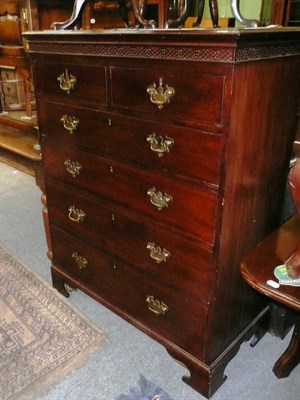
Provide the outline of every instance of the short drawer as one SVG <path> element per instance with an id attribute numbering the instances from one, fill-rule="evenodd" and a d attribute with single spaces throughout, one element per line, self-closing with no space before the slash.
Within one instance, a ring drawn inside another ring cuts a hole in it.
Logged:
<path id="1" fill-rule="evenodd" d="M 123 314 L 127 314 L 143 325 L 149 330 L 171 341 L 188 352 L 199 358 L 203 358 L 205 331 L 208 310 L 192 300 L 187 298 L 155 281 L 147 279 L 124 262 L 117 261 L 117 269 L 112 257 L 73 237 L 56 228 L 52 227 L 53 261 L 55 266 L 81 284 L 84 289 L 109 303 Z"/>
<path id="2" fill-rule="evenodd" d="M 171 125 L 164 124 L 95 111 L 52 103 L 41 102 L 39 109 L 39 125 L 41 135 L 59 143 L 70 144 L 83 147 L 98 154 L 108 155 L 116 159 L 147 168 L 156 170 L 185 179 L 189 178 L 201 180 L 214 184 L 218 184 L 219 180 L 221 141 L 221 136 L 217 134 L 212 134 L 190 129 L 182 128 Z"/>
<path id="3" fill-rule="evenodd" d="M 12 80 L 17 78 L 17 75 L 15 70 L 13 69 L 9 69 L 4 67 L 3 69 L 1 66 L 0 71 L 0 75 L 1 79 L 5 81 L 6 80 Z"/>
<path id="4" fill-rule="evenodd" d="M 107 104 L 106 72 L 105 67 L 85 64 L 62 64 L 58 62 L 54 63 L 50 62 L 39 62 L 34 64 L 35 74 L 38 78 L 36 83 L 35 90 L 40 99 L 45 98 L 68 104 L 90 107 L 95 108 L 100 108 Z"/>
<path id="5" fill-rule="evenodd" d="M 158 115 L 167 115 L 175 121 L 186 118 L 216 124 L 222 124 L 225 80 L 225 76 L 211 73 L 190 73 L 186 71 L 177 73 L 166 70 L 155 70 L 155 67 L 148 69 L 129 68 L 113 66 L 109 68 L 112 84 L 112 105 L 116 108 L 146 112 L 156 113 Z"/>
<path id="6" fill-rule="evenodd" d="M 18 98 L 18 97 L 4 96 L 4 104 L 8 109 L 12 109 L 12 110 L 21 108 L 23 104 L 22 102 L 21 104 L 22 99 Z"/>
<path id="7" fill-rule="evenodd" d="M 184 185 L 163 177 L 159 174 L 155 174 L 113 161 L 99 157 L 71 148 L 57 146 L 47 141 L 43 146 L 43 156 L 45 163 L 45 172 L 50 177 L 59 179 L 78 188 L 87 190 L 101 196 L 107 200 L 128 208 L 132 208 L 151 218 L 176 229 L 183 230 L 196 238 L 208 243 L 213 243 L 214 239 L 215 218 L 217 205 L 217 193 L 211 190 Z M 73 176 L 73 165 L 78 167 L 78 175 Z"/>
<path id="8" fill-rule="evenodd" d="M 3 83 L 2 86 L 3 90 L 3 94 L 6 96 L 13 97 L 17 97 L 18 95 L 17 82 L 13 83 Z"/>
<path id="9" fill-rule="evenodd" d="M 191 241 L 185 239 L 181 236 L 175 234 L 166 227 L 146 219 L 139 219 L 131 213 L 121 208 L 112 208 L 54 184 L 48 183 L 47 188 L 47 199 L 49 219 L 51 223 L 80 238 L 91 243 L 99 248 L 110 252 L 136 266 L 137 269 L 151 277 L 172 287 L 188 297 L 192 297 L 204 303 L 208 303 L 209 293 L 209 280 L 212 273 L 212 252 Z"/>

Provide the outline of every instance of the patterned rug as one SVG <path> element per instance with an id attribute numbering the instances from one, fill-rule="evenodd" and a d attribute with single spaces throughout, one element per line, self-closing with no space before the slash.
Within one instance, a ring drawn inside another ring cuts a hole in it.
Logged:
<path id="1" fill-rule="evenodd" d="M 130 393 L 119 396 L 117 400 L 172 400 L 170 396 L 159 387 L 155 384 L 148 380 L 141 374 L 138 387 L 130 389 Z"/>
<path id="2" fill-rule="evenodd" d="M 0 247 L 0 400 L 16 400 L 28 399 L 32 400 L 43 395 L 56 383 L 87 361 L 88 356 L 103 348 L 107 343 L 106 337 L 96 327 L 77 311 L 55 290 L 21 263 Z"/>

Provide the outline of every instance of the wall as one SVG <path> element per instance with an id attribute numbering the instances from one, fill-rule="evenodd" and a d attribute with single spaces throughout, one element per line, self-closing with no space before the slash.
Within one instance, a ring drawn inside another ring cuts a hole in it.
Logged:
<path id="1" fill-rule="evenodd" d="M 260 20 L 262 0 L 240 0 L 240 8 L 241 14 L 244 18 L 251 19 L 255 19 Z M 218 0 L 219 16 L 220 18 L 225 17 L 229 18 L 233 16 L 232 15 L 230 5 L 230 0 Z M 208 0 L 206 0 L 204 14 L 204 18 L 210 18 Z"/>

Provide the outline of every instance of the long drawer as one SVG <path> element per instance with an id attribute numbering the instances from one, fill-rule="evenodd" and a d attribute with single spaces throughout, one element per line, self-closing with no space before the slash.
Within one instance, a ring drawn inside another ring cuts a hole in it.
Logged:
<path id="1" fill-rule="evenodd" d="M 150 281 L 134 270 L 124 262 L 117 261 L 117 268 L 111 257 L 54 227 L 51 227 L 53 247 L 53 257 L 54 265 L 76 280 L 86 289 L 93 292 L 99 297 L 110 303 L 152 330 L 168 339 L 196 357 L 203 358 L 205 329 L 207 314 L 207 309 L 192 300 L 180 295 L 179 293 L 160 284 L 154 280 Z"/>
<path id="2" fill-rule="evenodd" d="M 155 70 L 155 68 L 145 69 L 110 66 L 110 76 L 112 83 L 112 106 L 118 109 L 131 110 L 161 114 L 165 114 L 176 119 L 180 115 L 181 118 L 186 118 L 197 121 L 203 121 L 208 123 L 219 124 L 223 124 L 223 108 L 225 84 L 225 75 L 210 73 L 190 73 L 187 71 L 183 72 L 169 72 L 168 69 Z"/>
<path id="3" fill-rule="evenodd" d="M 184 231 L 207 243 L 214 243 L 214 228 L 217 203 L 217 194 L 212 190 L 196 188 L 180 184 L 152 173 L 138 169 L 110 160 L 99 157 L 68 147 L 57 146 L 47 141 L 43 146 L 43 156 L 46 161 L 45 166 L 45 172 L 48 178 L 57 178 L 64 182 L 100 195 L 108 200 L 129 208 L 133 208 L 162 223 Z M 71 163 L 75 163 L 81 167 L 79 175 L 75 177 L 67 171 Z"/>
<path id="4" fill-rule="evenodd" d="M 107 94 L 106 77 L 106 69 L 102 66 L 95 66 L 87 64 L 79 64 L 48 62 L 41 62 L 34 65 L 35 73 L 39 78 L 36 84 L 35 90 L 40 99 L 45 98 L 49 100 L 54 100 L 61 103 L 65 103 L 80 106 L 84 104 L 85 106 L 98 109 L 108 104 Z"/>
<path id="5" fill-rule="evenodd" d="M 39 126 L 41 135 L 58 143 L 70 144 L 83 147 L 95 153 L 110 156 L 118 160 L 124 160 L 135 165 L 156 170 L 180 177 L 198 179 L 214 184 L 219 184 L 221 136 L 217 134 L 211 134 L 195 130 L 184 128 L 112 114 L 100 112 L 53 103 L 43 102 L 39 104 Z"/>
<path id="6" fill-rule="evenodd" d="M 155 278 L 163 284 L 167 284 L 177 290 L 204 303 L 208 302 L 210 292 L 209 281 L 212 271 L 212 252 L 171 232 L 169 229 L 149 220 L 137 219 L 129 212 L 120 208 L 112 208 L 80 195 L 55 184 L 47 183 L 47 202 L 49 218 L 51 223 L 84 240 L 129 262 L 142 272 L 147 274 L 150 279 Z"/>

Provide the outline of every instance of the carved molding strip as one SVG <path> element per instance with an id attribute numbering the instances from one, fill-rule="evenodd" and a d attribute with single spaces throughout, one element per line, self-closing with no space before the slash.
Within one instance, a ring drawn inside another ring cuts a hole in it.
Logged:
<path id="1" fill-rule="evenodd" d="M 273 45 L 272 47 L 268 46 L 261 46 L 253 47 L 238 49 L 236 55 L 236 62 L 251 61 L 251 60 L 262 59 L 272 58 L 286 56 L 296 55 L 300 55 L 300 44 L 286 44 L 284 45 Z"/>
<path id="2" fill-rule="evenodd" d="M 162 46 L 150 46 L 152 47 L 133 45 L 116 45 L 90 44 L 54 43 L 30 42 L 29 45 L 29 51 L 35 53 L 58 54 L 96 56 L 142 58 L 177 60 L 206 61 L 215 62 L 232 62 L 233 60 L 234 51 L 229 48 L 202 48 Z"/>
<path id="3" fill-rule="evenodd" d="M 204 61 L 205 62 L 240 62 L 286 56 L 300 54 L 300 44 L 289 44 L 269 46 L 261 46 L 237 49 L 233 48 L 221 48 L 215 47 L 201 48 L 178 46 L 154 46 L 148 47 L 144 45 L 109 45 L 94 43 L 70 43 L 29 42 L 29 51 L 35 53 L 60 54 L 94 56 L 142 58 L 177 60 Z"/>

